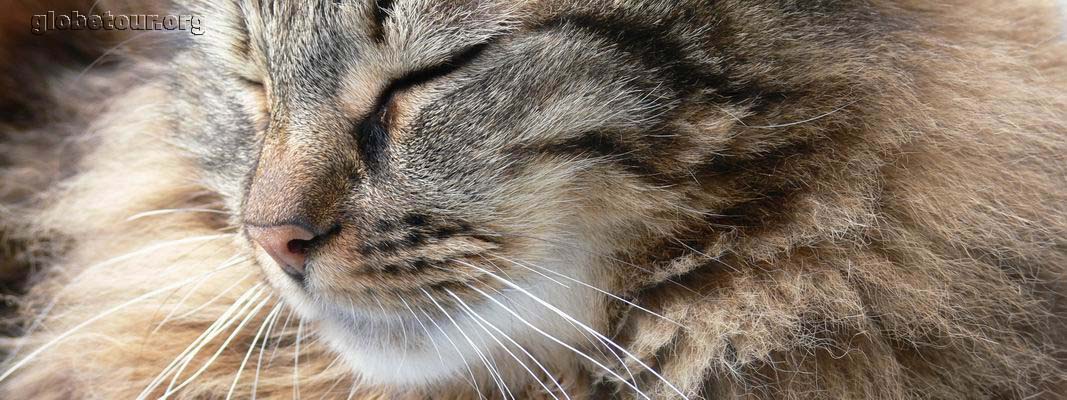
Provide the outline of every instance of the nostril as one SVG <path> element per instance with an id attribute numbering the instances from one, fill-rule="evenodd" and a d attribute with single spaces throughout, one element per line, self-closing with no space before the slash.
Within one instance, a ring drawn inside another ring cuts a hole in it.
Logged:
<path id="1" fill-rule="evenodd" d="M 246 230 L 250 238 L 266 252 L 278 265 L 284 272 L 296 278 L 302 278 L 305 270 L 307 255 L 312 246 L 315 235 L 306 229 L 296 225 L 285 224 L 274 226 L 247 226 Z"/>
<path id="2" fill-rule="evenodd" d="M 287 246 L 287 250 L 292 253 L 300 255 L 306 255 L 311 245 L 312 240 L 307 240 L 295 239 L 288 242 Z"/>

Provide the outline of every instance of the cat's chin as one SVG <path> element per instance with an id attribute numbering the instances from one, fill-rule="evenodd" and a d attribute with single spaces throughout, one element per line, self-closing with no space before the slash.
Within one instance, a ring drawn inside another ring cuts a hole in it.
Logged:
<path id="1" fill-rule="evenodd" d="M 384 315 L 378 310 L 365 310 L 331 305 L 320 301 L 313 301 L 303 294 L 295 291 L 281 290 L 280 294 L 297 314 L 312 327 L 315 335 L 322 339 L 361 380 L 369 384 L 408 387 L 428 386 L 454 378 L 457 371 L 464 371 L 463 357 L 445 338 L 432 337 L 447 329 L 442 322 L 429 320 L 421 315 L 419 321 L 408 315 Z M 470 348 L 470 344 L 460 339 L 463 347 Z"/>
<path id="2" fill-rule="evenodd" d="M 575 356 L 567 348 L 558 344 L 556 339 L 578 348 L 589 341 L 571 322 L 545 310 L 543 305 L 529 297 L 508 295 L 507 310 L 491 302 L 469 303 L 469 312 L 458 309 L 448 309 L 446 317 L 423 313 L 416 317 L 408 313 L 387 316 L 367 310 L 354 312 L 351 307 L 338 307 L 298 300 L 291 304 L 302 316 L 316 327 L 316 334 L 335 351 L 356 375 L 366 384 L 408 388 L 429 388 L 475 380 L 489 385 L 494 379 L 485 366 L 489 363 L 506 381 L 517 382 L 528 379 L 530 373 L 514 359 L 519 358 L 530 368 L 538 368 L 526 358 L 531 355 L 548 368 L 567 362 Z M 605 305 L 602 297 L 575 287 L 566 288 L 548 280 L 533 279 L 524 283 L 530 294 L 551 302 L 572 317 L 600 331 L 602 322 L 597 316 Z M 512 311 L 521 313 L 521 318 Z"/>
<path id="3" fill-rule="evenodd" d="M 315 327 L 316 334 L 335 351 L 358 377 L 367 384 L 410 388 L 425 387 L 474 380 L 489 384 L 493 379 L 486 366 L 493 365 L 493 373 L 512 383 L 529 378 L 528 368 L 538 368 L 528 360 L 531 356 L 548 368 L 574 359 L 574 347 L 583 347 L 590 341 L 578 324 L 603 332 L 606 323 L 603 319 L 607 298 L 596 291 L 578 284 L 568 285 L 544 275 L 511 275 L 518 290 L 489 291 L 484 301 L 466 301 L 460 306 L 444 302 L 433 304 L 411 304 L 401 312 L 388 312 L 385 307 L 358 307 L 348 300 L 312 295 L 276 270 L 268 269 L 266 275 L 272 286 L 301 317 Z M 603 282 L 585 260 L 574 257 L 565 262 L 542 262 L 543 266 L 553 271 L 562 271 L 575 282 Z M 269 258 L 260 257 L 259 262 L 270 262 Z"/>
<path id="4" fill-rule="evenodd" d="M 430 336 L 419 324 L 412 320 L 397 321 L 392 325 L 365 321 L 354 321 L 345 317 L 327 317 L 319 321 L 319 335 L 364 382 L 375 385 L 385 385 L 401 387 L 422 387 L 450 381 L 456 378 L 459 372 L 466 372 L 464 361 L 466 356 L 458 353 L 447 340 Z M 438 329 L 433 324 L 423 321 L 429 329 Z M 470 343 L 463 342 L 464 348 L 470 348 Z"/>
<path id="5" fill-rule="evenodd" d="M 474 380 L 488 385 L 495 379 L 485 366 L 492 365 L 493 373 L 506 381 L 516 384 L 529 379 L 527 368 L 535 368 L 539 364 L 548 368 L 568 362 L 574 355 L 545 335 L 578 347 L 587 339 L 569 322 L 563 319 L 524 314 L 523 319 L 537 327 L 536 331 L 508 312 L 488 303 L 469 305 L 476 317 L 458 310 L 449 310 L 450 317 L 430 319 L 427 315 L 383 321 L 379 318 L 364 318 L 345 313 L 325 315 L 317 321 L 318 334 L 366 384 L 409 388 L 429 388 Z M 592 326 L 598 325 L 591 315 L 603 305 L 596 297 L 581 301 L 574 297 L 560 298 L 569 314 Z M 536 310 L 539 305 L 514 297 L 509 306 L 519 310 Z M 539 291 L 542 285 L 538 282 L 531 285 L 540 297 L 551 293 Z M 536 364 L 529 361 L 529 356 L 536 358 Z M 525 366 L 515 361 L 520 358 Z"/>

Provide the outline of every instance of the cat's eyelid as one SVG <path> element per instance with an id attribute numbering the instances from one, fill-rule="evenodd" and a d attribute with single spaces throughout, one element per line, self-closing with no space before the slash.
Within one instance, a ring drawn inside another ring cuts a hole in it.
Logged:
<path id="1" fill-rule="evenodd" d="M 441 77 L 449 75 L 476 60 L 492 42 L 483 42 L 466 48 L 452 56 L 445 61 L 429 67 L 412 71 L 389 83 L 381 93 L 375 107 L 371 112 L 376 113 L 383 113 L 383 108 L 388 107 L 395 93 L 405 89 L 421 85 Z"/>
<path id="2" fill-rule="evenodd" d="M 265 83 L 261 79 L 253 78 L 247 76 L 241 75 L 236 75 L 236 79 L 241 82 L 248 85 L 263 87 Z"/>
<path id="3" fill-rule="evenodd" d="M 444 62 L 431 67 L 413 71 L 391 82 L 381 93 L 373 109 L 357 123 L 355 129 L 358 145 L 366 163 L 372 169 L 379 165 L 382 152 L 388 140 L 389 133 L 387 119 L 388 109 L 393 100 L 396 93 L 402 90 L 423 84 L 438 78 L 449 75 L 474 61 L 491 42 L 485 42 L 467 48 L 453 56 Z"/>

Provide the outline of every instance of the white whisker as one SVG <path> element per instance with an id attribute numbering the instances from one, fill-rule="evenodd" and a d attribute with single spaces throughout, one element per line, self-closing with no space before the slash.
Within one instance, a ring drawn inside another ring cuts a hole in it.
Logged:
<path id="1" fill-rule="evenodd" d="M 361 384 L 356 381 L 356 379 L 353 379 L 353 385 L 346 400 L 352 400 L 357 392 L 361 385 Z"/>
<path id="2" fill-rule="evenodd" d="M 634 263 L 626 261 L 612 255 L 583 248 L 560 241 L 529 235 L 516 234 L 512 233 L 506 234 L 488 231 L 482 233 L 494 236 L 511 236 L 541 241 L 547 243 L 554 245 L 561 246 L 568 249 L 605 258 L 611 261 L 626 265 L 644 272 L 652 274 L 654 271 Z M 681 283 L 671 279 L 666 279 L 665 281 L 694 294 L 699 294 L 699 292 Z"/>
<path id="3" fill-rule="evenodd" d="M 272 297 L 269 293 L 266 293 L 266 297 L 252 308 L 238 324 L 227 338 L 223 342 L 211 357 L 203 363 L 200 368 L 182 383 L 171 390 L 169 389 L 160 399 L 166 399 L 186 386 L 194 381 L 208 369 L 229 346 L 229 345 L 249 322 L 253 318 L 268 304 Z M 251 304 L 260 297 L 261 293 L 267 292 L 262 290 L 247 302 Z"/>
<path id="4" fill-rule="evenodd" d="M 338 385 L 344 380 L 343 375 L 341 378 L 335 379 L 333 384 L 329 387 L 319 396 L 319 400 L 325 399 L 327 395 L 331 394 Z M 340 362 L 343 357 L 343 354 L 338 354 L 322 371 L 327 371 L 333 368 L 336 364 Z"/>
<path id="5" fill-rule="evenodd" d="M 257 365 L 253 383 L 251 398 L 252 400 L 256 399 L 263 359 L 267 342 L 270 340 L 270 336 L 273 329 L 281 314 L 280 311 L 271 317 L 268 317 L 269 320 L 266 331 L 261 344 L 257 361 Z"/>
<path id="6" fill-rule="evenodd" d="M 608 354 L 604 352 L 605 349 L 609 351 L 612 356 L 621 364 L 633 381 L 636 385 L 636 379 L 632 372 L 620 356 L 614 351 L 608 345 L 598 338 L 592 337 L 586 332 L 572 322 L 566 320 L 564 321 L 580 333 L 584 339 L 592 345 L 592 349 L 607 357 Z M 511 297 L 492 286 L 486 286 L 491 290 L 496 293 L 502 298 L 510 302 L 513 309 L 523 308 L 520 310 L 528 312 L 522 304 L 514 302 Z M 494 265 L 498 270 L 501 267 Z"/>
<path id="7" fill-rule="evenodd" d="M 219 326 L 229 319 L 232 312 L 236 310 L 240 303 L 235 302 L 222 313 L 205 331 L 192 342 L 161 371 L 149 384 L 141 393 L 138 398 L 142 398 L 161 384 L 167 375 L 185 359 L 186 355 L 207 337 Z M 238 301 L 247 297 L 258 285 L 246 290 L 243 295 L 238 298 Z"/>
<path id="8" fill-rule="evenodd" d="M 105 59 L 122 47 L 128 44 L 134 40 L 150 34 L 158 34 L 160 31 L 145 31 L 130 36 L 112 47 L 108 49 L 99 56 L 80 72 L 72 82 L 76 83 L 80 82 L 87 73 L 102 62 Z"/>
<path id="9" fill-rule="evenodd" d="M 495 274 L 485 269 L 457 260 L 459 262 L 481 271 L 489 276 L 511 288 L 519 291 L 560 316 L 578 325 L 591 334 L 606 342 L 625 354 L 671 388 L 675 392 L 684 399 L 688 397 L 672 383 L 631 353 L 621 346 L 615 343 L 605 336 L 569 315 L 553 305 L 541 299 L 520 286 Z"/>
<path id="10" fill-rule="evenodd" d="M 502 396 L 506 397 L 505 393 L 510 395 L 510 391 L 507 386 L 503 381 L 503 377 L 499 374 L 497 369 L 490 364 L 488 359 L 477 345 L 466 333 L 439 302 L 425 289 L 420 289 L 443 314 L 448 319 L 476 353 L 486 367 L 488 372 L 502 392 Z"/>
<path id="11" fill-rule="evenodd" d="M 145 253 L 149 253 L 166 247 L 183 244 L 212 240 L 224 237 L 232 236 L 232 234 L 219 234 L 215 235 L 198 236 L 158 243 L 118 256 L 103 261 L 89 266 L 72 278 L 72 281 L 84 275 L 88 272 L 97 268 L 114 264 L 131 259 Z M 34 319 L 26 330 L 22 335 L 24 337 L 30 337 L 49 315 L 68 289 L 64 287 L 55 294 L 50 301 Z M 25 341 L 20 341 L 11 352 L 8 358 L 12 359 L 19 354 L 24 346 Z"/>
<path id="12" fill-rule="evenodd" d="M 517 348 L 537 365 L 547 378 L 552 379 L 556 386 L 566 399 L 570 400 L 569 396 L 557 380 L 553 379 L 550 371 L 546 368 L 531 354 L 522 346 L 493 324 L 479 315 L 458 296 L 449 289 L 445 289 L 447 293 L 457 301 L 470 317 L 498 343 L 509 355 L 519 363 L 521 367 L 527 371 L 545 390 L 552 397 L 557 400 L 560 400 L 553 392 L 535 373 L 501 342 L 497 339 L 495 335 L 486 328 L 487 325 Z"/>
<path id="13" fill-rule="evenodd" d="M 207 277 L 203 277 L 192 287 L 188 290 L 179 301 L 156 326 L 151 333 L 155 333 L 174 317 L 174 315 L 188 299 L 203 283 L 207 281 Z M 177 317 L 177 319 L 183 319 L 198 312 L 212 303 L 216 300 L 244 282 L 251 274 L 247 274 L 241 278 L 202 305 L 191 310 Z M 223 263 L 223 265 L 237 264 L 248 260 L 248 258 L 241 256 L 234 256 Z"/>
<path id="14" fill-rule="evenodd" d="M 471 378 L 471 382 L 479 396 L 479 398 L 484 400 L 485 398 L 477 382 L 477 380 L 470 365 L 465 358 L 455 342 L 440 325 L 424 310 L 420 308 L 419 311 L 444 335 L 446 339 L 452 346 L 456 352 L 457 355 L 464 364 Z"/>
<path id="15" fill-rule="evenodd" d="M 404 298 L 398 295 L 398 299 L 402 302 L 422 329 L 426 335 L 426 337 L 430 342 L 434 349 L 442 365 L 446 363 L 445 362 L 439 346 L 433 338 L 433 336 L 426 326 L 414 311 L 414 310 Z M 478 389 L 477 384 L 472 380 L 468 380 L 468 381 L 477 392 Z M 465 376 L 463 380 L 467 380 Z"/>
<path id="16" fill-rule="evenodd" d="M 525 268 L 528 270 L 544 278 L 565 288 L 570 288 L 570 286 L 539 271 L 531 268 Z M 489 255 L 512 263 L 512 264 L 520 265 L 516 262 L 501 256 L 490 253 Z M 504 270 L 491 261 L 487 259 L 483 256 L 482 259 L 494 266 L 499 271 L 503 272 Z M 557 275 L 561 274 L 548 270 L 552 272 Z"/>
<path id="17" fill-rule="evenodd" d="M 630 301 L 594 286 L 552 270 L 529 262 L 529 265 L 560 277 L 591 289 L 652 315 L 657 317 L 682 328 L 687 330 L 686 326 L 665 316 L 650 310 Z M 514 261 L 505 257 L 494 254 L 490 254 L 490 256 L 502 259 L 516 265 L 536 273 L 536 271 L 521 262 Z"/>
<path id="18" fill-rule="evenodd" d="M 263 336 L 264 332 L 272 318 L 280 312 L 284 306 L 282 302 L 278 302 L 271 310 L 261 323 L 260 327 L 254 337 L 236 373 L 226 397 L 227 400 L 231 399 L 243 372 L 252 354 L 256 347 L 257 342 L 262 338 L 266 340 Z"/>
<path id="19" fill-rule="evenodd" d="M 76 276 L 78 277 L 83 276 L 98 268 L 115 264 L 146 254 L 155 252 L 162 249 L 178 245 L 201 242 L 210 241 L 223 238 L 230 238 L 235 236 L 233 233 L 206 235 L 166 241 L 153 244 L 132 252 L 111 258 L 87 267 Z"/>
<path id="20" fill-rule="evenodd" d="M 195 213 L 211 213 L 225 215 L 230 215 L 230 213 L 224 211 L 204 208 L 182 208 L 178 209 L 162 209 L 143 212 L 135 214 L 127 218 L 125 222 L 129 222 L 144 218 L 161 215 L 171 214 L 184 212 Z"/>
<path id="21" fill-rule="evenodd" d="M 802 120 L 793 122 L 775 124 L 760 126 L 755 126 L 747 125 L 742 122 L 743 125 L 749 128 L 758 129 L 773 129 L 793 126 L 800 125 L 816 121 L 836 113 L 858 102 L 860 100 L 854 100 L 848 103 L 828 112 Z"/>
<path id="22" fill-rule="evenodd" d="M 396 317 L 400 325 L 403 338 L 403 343 L 410 343 L 410 340 L 407 329 L 407 325 L 403 319 L 399 314 L 395 314 Z M 403 352 L 399 363 L 398 361 L 398 367 L 396 373 L 399 373 L 402 366 L 407 362 L 408 352 L 408 347 L 406 344 L 403 348 Z M 380 307 L 384 308 L 380 300 L 376 298 Z"/>
<path id="23" fill-rule="evenodd" d="M 477 292 L 487 299 L 503 309 L 511 315 L 527 326 L 543 336 L 582 357 L 604 370 L 606 372 L 622 382 L 633 390 L 647 400 L 651 400 L 651 398 L 636 386 L 608 367 L 590 356 L 557 338 L 534 325 L 524 318 L 487 293 L 475 287 L 470 286 L 471 289 Z"/>
<path id="24" fill-rule="evenodd" d="M 299 362 L 299 358 L 304 325 L 304 321 L 303 317 L 299 317 L 294 353 L 293 382 L 293 398 L 299 400 L 300 398 L 300 385 Z"/>
<path id="25" fill-rule="evenodd" d="M 236 322 L 240 312 L 250 305 L 249 299 L 259 293 L 261 285 L 257 284 L 247 290 L 210 326 L 165 368 L 149 386 L 145 388 L 139 398 L 146 398 L 151 391 L 156 389 L 165 380 L 166 376 L 172 375 L 171 371 L 177 368 L 164 392 L 170 392 L 174 386 L 178 384 L 178 379 L 199 352 L 227 328 Z"/>
<path id="26" fill-rule="evenodd" d="M 702 256 L 706 259 L 717 263 L 727 268 L 731 271 L 736 272 L 741 272 L 738 268 L 734 266 L 721 261 L 719 257 L 715 257 L 692 247 L 680 240 L 676 238 L 672 240 L 681 245 L 689 250 Z"/>
<path id="27" fill-rule="evenodd" d="M 276 356 L 280 346 L 281 342 L 279 339 L 275 344 L 272 350 L 271 355 L 268 361 L 267 367 L 269 368 L 272 364 Z M 295 312 L 295 311 L 290 308 L 285 320 L 280 330 L 282 332 L 288 329 L 291 319 Z"/>
<path id="28" fill-rule="evenodd" d="M 252 273 L 248 273 L 237 279 L 235 283 L 222 290 L 217 294 L 200 305 L 171 319 L 184 319 L 198 314 L 209 307 L 220 299 L 226 296 L 230 291 L 244 283 L 248 278 L 252 276 Z M 160 327 L 165 322 L 160 322 Z"/>
<path id="29" fill-rule="evenodd" d="M 403 297 L 398 295 L 398 298 L 402 303 L 409 311 L 415 320 L 420 326 L 423 330 L 426 335 L 427 339 L 430 341 L 434 348 L 442 365 L 444 364 L 444 359 L 439 347 L 433 339 L 432 335 L 428 329 L 418 316 L 417 316 L 412 308 L 408 303 Z"/>
<path id="30" fill-rule="evenodd" d="M 155 296 L 181 287 L 189 284 L 200 278 L 200 275 L 192 278 L 148 292 L 125 302 L 110 308 L 78 324 L 53 338 L 17 362 L 0 375 L 0 382 L 5 380 L 32 360 L 79 330 L 128 307 L 139 302 Z M 206 273 L 212 274 L 223 270 L 220 268 Z"/>

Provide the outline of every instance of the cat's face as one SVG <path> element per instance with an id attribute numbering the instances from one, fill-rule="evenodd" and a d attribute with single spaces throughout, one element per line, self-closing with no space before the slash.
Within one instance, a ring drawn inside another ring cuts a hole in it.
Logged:
<path id="1" fill-rule="evenodd" d="M 612 261 L 703 211 L 682 208 L 689 186 L 696 186 L 692 168 L 710 157 L 709 143 L 725 139 L 734 102 L 756 102 L 742 91 L 715 93 L 693 89 L 714 80 L 714 65 L 679 59 L 685 51 L 671 36 L 700 33 L 637 25 L 620 14 L 696 19 L 653 4 L 617 14 L 599 14 L 569 2 L 534 8 L 510 1 L 369 0 L 288 6 L 283 3 L 246 1 L 192 7 L 205 15 L 206 35 L 197 39 L 179 86 L 192 100 L 178 120 L 216 186 L 239 217 L 244 239 L 271 285 L 365 377 L 378 382 L 413 383 L 462 376 L 492 355 L 502 364 L 511 364 L 504 349 L 520 345 L 543 361 L 576 358 L 565 346 L 588 346 L 590 339 L 582 324 L 603 333 L 608 327 L 605 292 L 618 293 L 631 282 L 618 282 L 616 270 L 627 265 Z M 700 96 L 715 96 L 721 105 L 708 114 L 684 108 L 685 103 Z M 694 122 L 702 125 L 703 138 L 687 137 Z"/>

